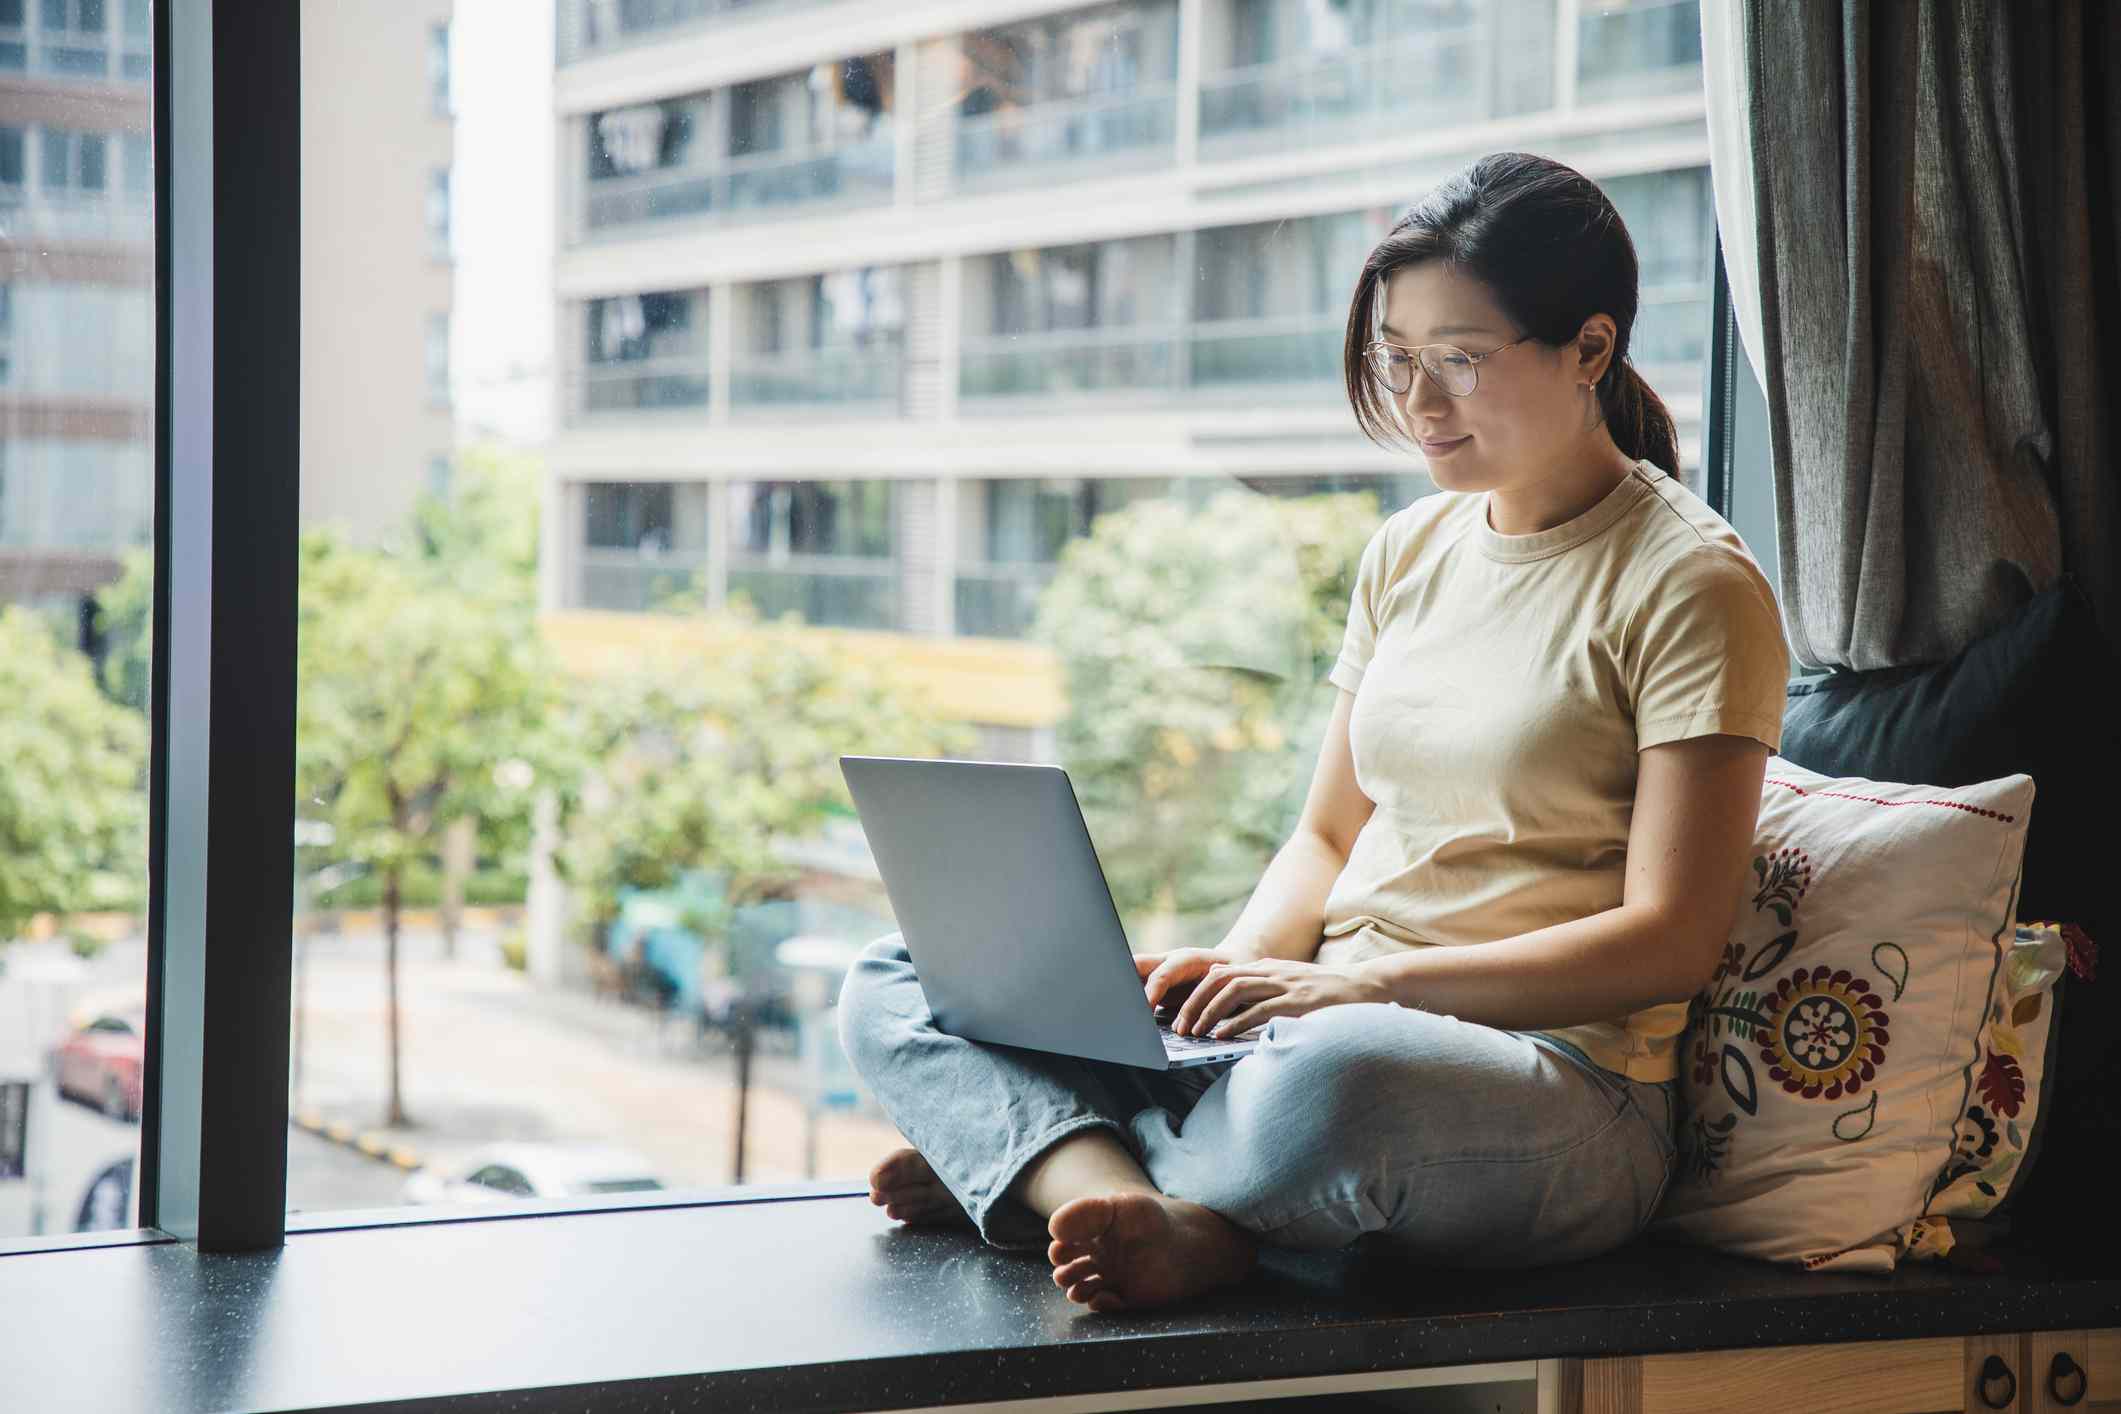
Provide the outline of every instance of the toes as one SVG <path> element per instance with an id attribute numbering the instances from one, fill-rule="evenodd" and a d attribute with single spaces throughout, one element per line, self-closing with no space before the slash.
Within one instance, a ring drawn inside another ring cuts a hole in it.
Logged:
<path id="1" fill-rule="evenodd" d="M 1048 1252 L 1049 1264 L 1059 1267 L 1077 1258 L 1091 1255 L 1092 1250 L 1089 1246 L 1064 1243 L 1057 1240 L 1049 1244 Z"/>
<path id="2" fill-rule="evenodd" d="M 1099 1275 L 1092 1276 L 1067 1288 L 1066 1295 L 1069 1301 L 1091 1306 L 1097 1310 L 1095 1303 L 1098 1297 L 1105 1296 L 1109 1302 L 1117 1299 L 1116 1294 L 1110 1291 L 1105 1279 Z"/>
<path id="3" fill-rule="evenodd" d="M 1049 1232 L 1056 1242 L 1070 1246 L 1088 1248 L 1109 1229 L 1114 1219 L 1115 1209 L 1112 1201 L 1105 1197 L 1085 1197 L 1072 1200 L 1058 1207 L 1049 1218 Z"/>
<path id="4" fill-rule="evenodd" d="M 1098 1268 L 1094 1258 L 1084 1257 L 1069 1262 L 1054 1269 L 1053 1277 L 1057 1285 L 1064 1287 L 1070 1287 L 1087 1279 L 1098 1276 Z"/>

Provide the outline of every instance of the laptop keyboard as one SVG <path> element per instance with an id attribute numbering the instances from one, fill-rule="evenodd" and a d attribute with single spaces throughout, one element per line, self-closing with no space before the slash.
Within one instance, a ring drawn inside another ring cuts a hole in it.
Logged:
<path id="1" fill-rule="evenodd" d="M 1239 1037 L 1182 1036 L 1173 1032 L 1167 1023 L 1158 1022 L 1158 1028 L 1168 1054 L 1179 1054 L 1224 1049 Z"/>

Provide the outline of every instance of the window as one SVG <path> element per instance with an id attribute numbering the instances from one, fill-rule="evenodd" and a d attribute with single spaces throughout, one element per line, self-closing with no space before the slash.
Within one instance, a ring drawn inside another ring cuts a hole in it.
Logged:
<path id="1" fill-rule="evenodd" d="M 107 139 L 104 134 L 75 131 L 47 126 L 42 133 L 42 181 L 45 192 L 88 196 L 100 195 L 105 191 Z"/>
<path id="2" fill-rule="evenodd" d="M 427 221 L 429 252 L 436 260 L 448 260 L 452 257 L 451 234 L 451 169 L 446 166 L 431 170 L 427 194 Z"/>
<path id="3" fill-rule="evenodd" d="M 448 22 L 433 24 L 429 30 L 427 57 L 429 90 L 431 109 L 435 115 L 446 117 L 453 114 L 451 48 L 451 27 Z"/>
<path id="4" fill-rule="evenodd" d="M 1434 489 L 1414 456 L 1387 462 L 1351 432 L 1337 380 L 1347 297 L 1361 262 L 1404 205 L 1476 148 L 1531 144 L 1600 178 L 1622 209 L 1643 262 L 1643 364 L 1698 443 L 1706 236 L 1705 123 L 1645 96 L 1697 59 L 1671 6 L 1502 0 L 1109 0 L 939 35 L 907 6 L 829 6 L 739 22 L 740 5 L 568 1 L 557 15 L 560 96 L 482 7 L 458 6 L 451 27 L 361 6 L 355 34 L 415 78 L 424 51 L 432 112 L 458 111 L 447 149 L 418 97 L 335 90 L 385 175 L 372 182 L 305 122 L 305 181 L 348 216 L 302 232 L 310 269 L 344 247 L 393 263 L 359 301 L 388 311 L 369 355 L 356 309 L 310 314 L 310 337 L 364 377 L 350 426 L 304 411 L 305 436 L 350 442 L 343 467 L 305 446 L 304 469 L 376 513 L 367 528 L 344 525 L 305 484 L 303 529 L 346 558 L 306 564 L 301 700 L 297 948 L 306 984 L 290 1102 L 461 1176 L 504 1167 L 529 1185 L 585 1168 L 499 1161 L 488 1143 L 638 1150 L 646 1166 L 596 1172 L 613 1196 L 862 1175 L 900 1136 L 838 1050 L 833 1001 L 850 955 L 894 924 L 863 833 L 828 765 L 837 754 L 1006 754 L 1068 765 L 1130 938 L 1210 943 L 1236 914 L 1299 809 L 1354 559 L 1385 514 Z M 399 1202 L 404 1176 L 387 1164 L 347 1173 L 294 1164 L 287 1199 L 305 1214 Z M 1040 235 L 1000 234 L 982 192 L 1037 187 Z M 704 23 L 806 29 L 807 52 L 717 43 Z M 742 1144 L 733 1130 L 740 1002 L 756 1021 Z M 394 750 L 403 731 L 407 811 L 390 818 L 375 763 Z M 918 133 L 892 66 L 909 49 L 923 55 Z M 1115 205 L 1120 175 L 1191 164 Z M 888 222 L 819 206 L 882 194 Z M 1213 212 L 1177 198 L 1215 187 L 1233 198 Z M 1302 181 L 1262 180 L 1299 149 Z M 585 721 L 612 731 L 584 762 Z"/>
<path id="5" fill-rule="evenodd" d="M 446 313 L 430 313 L 427 318 L 425 349 L 426 389 L 429 403 L 446 404 L 450 397 L 450 316 Z"/>
<path id="6" fill-rule="evenodd" d="M 153 597 L 155 243 L 151 208 L 133 189 L 132 153 L 146 151 L 150 105 L 139 87 L 113 82 L 113 28 L 126 11 L 104 0 L 0 0 L 0 74 L 11 110 L 0 128 L 0 243 L 11 255 L 0 277 L 0 385 L 14 406 L 0 424 L 0 733 L 10 741 L 0 812 L 10 823 L 0 906 L 0 1092 L 22 1096 L 21 1150 L 0 1161 L 0 1244 L 135 1223 L 130 1180 L 139 1150 L 148 877 L 148 609 Z"/>

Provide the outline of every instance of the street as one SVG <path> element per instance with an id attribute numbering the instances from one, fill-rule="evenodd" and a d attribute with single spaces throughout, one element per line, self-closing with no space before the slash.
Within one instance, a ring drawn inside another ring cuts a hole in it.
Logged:
<path id="1" fill-rule="evenodd" d="M 372 934 L 309 939 L 297 969 L 291 1109 L 420 1163 L 448 1168 L 489 1143 L 610 1144 L 638 1153 L 668 1189 L 723 1188 L 733 1183 L 735 1058 L 700 1045 L 692 1022 L 587 994 L 542 989 L 503 964 L 496 938 L 466 934 L 454 959 L 445 958 L 438 935 L 401 938 L 402 1097 L 408 1123 L 385 1126 L 387 1070 L 382 939 Z M 110 946 L 61 982 L 63 944 L 12 944 L 0 980 L 0 1078 L 36 1078 L 29 1118 L 29 1177 L 0 1183 L 0 1236 L 71 1231 L 96 1176 L 137 1150 L 139 1127 L 54 1096 L 42 1062 L 72 1005 L 138 987 L 146 966 L 144 944 L 136 939 Z M 812 1126 L 804 1101 L 804 1063 L 779 1035 L 764 1032 L 752 1065 L 747 1115 L 745 1183 L 773 1184 L 814 1178 L 860 1180 L 885 1152 L 905 1141 L 870 1107 L 822 1111 Z M 407 1170 L 400 1165 L 291 1125 L 288 1184 L 289 1210 L 315 1212 L 398 1205 Z"/>

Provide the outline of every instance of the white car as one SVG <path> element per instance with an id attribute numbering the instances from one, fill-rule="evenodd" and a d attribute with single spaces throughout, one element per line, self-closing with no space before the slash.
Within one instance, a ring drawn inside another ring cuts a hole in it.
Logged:
<path id="1" fill-rule="evenodd" d="M 489 1145 L 441 1169 L 425 1167 L 408 1176 L 401 1194 L 408 1204 L 488 1204 L 526 1198 L 560 1198 L 661 1190 L 665 1186 L 646 1159 L 626 1149 L 605 1145 L 522 1141 Z"/>

